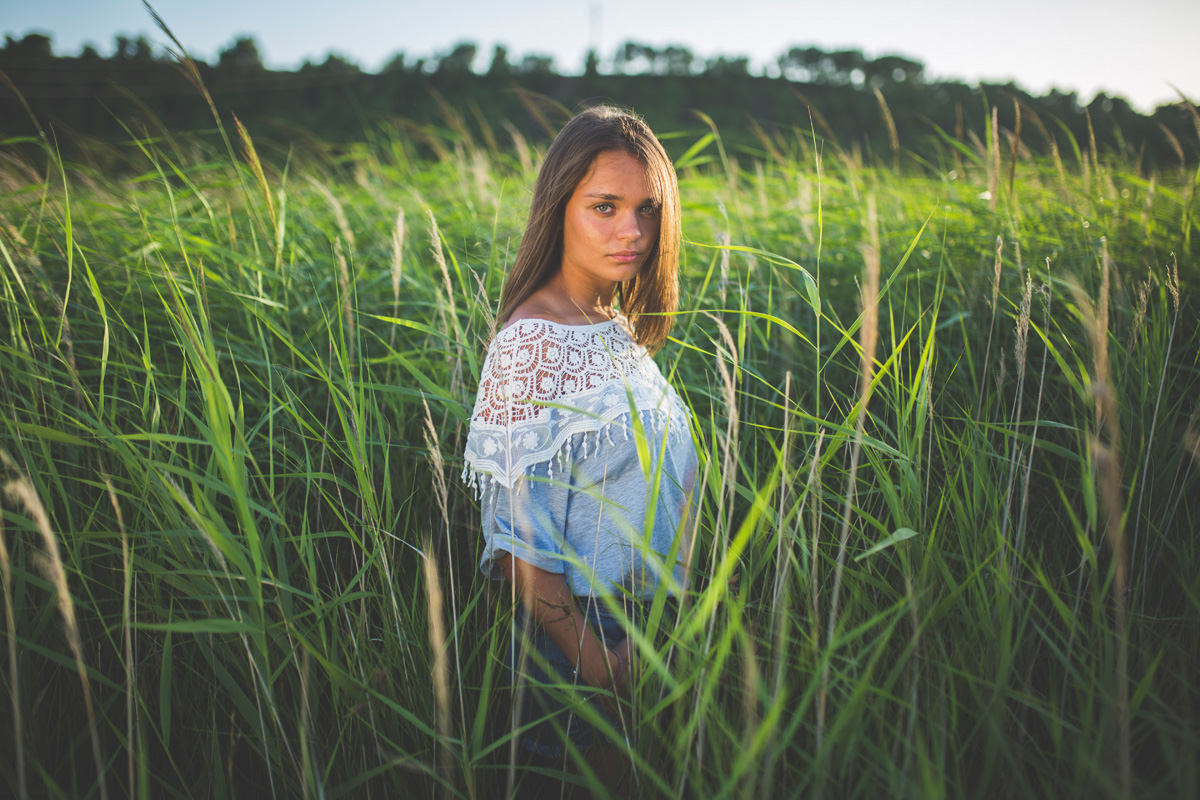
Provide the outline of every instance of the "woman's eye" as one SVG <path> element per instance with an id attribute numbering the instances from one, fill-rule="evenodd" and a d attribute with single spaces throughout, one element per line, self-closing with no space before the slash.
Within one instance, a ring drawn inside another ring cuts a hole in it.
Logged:
<path id="1" fill-rule="evenodd" d="M 608 203 L 601 203 L 594 208 L 601 213 L 606 213 L 612 210 L 612 205 Z"/>
<path id="2" fill-rule="evenodd" d="M 643 206 L 641 210 L 643 214 L 650 216 L 657 215 L 658 211 L 657 206 L 650 204 Z"/>

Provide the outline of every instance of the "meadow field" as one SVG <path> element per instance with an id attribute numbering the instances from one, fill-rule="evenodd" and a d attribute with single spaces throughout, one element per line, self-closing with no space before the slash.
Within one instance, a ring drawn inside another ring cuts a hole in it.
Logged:
<path id="1" fill-rule="evenodd" d="M 660 132 L 677 163 L 684 205 L 683 305 L 658 363 L 692 408 L 704 488 L 690 589 L 672 618 L 658 596 L 639 644 L 639 680 L 616 731 L 642 797 L 667 798 L 1175 798 L 1200 796 L 1200 330 L 1195 299 L 1199 226 L 1196 164 L 1147 173 L 1135 149 L 1102 150 L 1042 120 L 1026 142 L 995 125 L 959 140 L 934 129 L 903 131 L 877 156 L 805 130 L 760 129 L 758 147 L 728 148 L 700 113 L 693 129 Z M 360 145 L 270 144 L 231 120 L 213 131 L 171 132 L 139 118 L 121 147 L 87 142 L 65 163 L 53 137 L 0 143 L 0 560 L 5 611 L 0 793 L 18 797 L 509 797 L 530 783 L 518 757 L 502 650 L 509 635 L 510 595 L 479 573 L 478 502 L 459 479 L 467 422 L 506 267 L 512 262 L 544 142 L 527 141 L 513 126 L 468 124 L 448 109 L 443 127 L 374 127 Z M 937 138 L 937 160 L 914 157 L 901 141 Z"/>

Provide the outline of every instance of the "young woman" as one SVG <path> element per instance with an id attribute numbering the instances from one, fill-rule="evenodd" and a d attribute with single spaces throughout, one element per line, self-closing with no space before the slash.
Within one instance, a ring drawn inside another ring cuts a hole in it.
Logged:
<path id="1" fill-rule="evenodd" d="M 515 607 L 514 637 L 508 656 L 517 689 L 515 711 L 523 748 L 535 757 L 557 760 L 581 751 L 614 787 L 627 775 L 606 736 L 632 736 L 628 708 L 617 702 L 633 681 L 635 649 L 622 624 L 639 624 L 640 605 L 662 587 L 672 595 L 684 589 L 697 492 L 697 461 L 686 408 L 649 356 L 664 343 L 678 303 L 679 191 L 671 161 L 646 124 L 634 114 L 606 106 L 584 110 L 566 125 L 549 148 L 537 180 L 527 228 L 502 293 L 497 332 L 488 349 L 465 450 L 466 478 L 480 493 L 485 546 L 480 566 L 489 576 L 507 579 Z"/>

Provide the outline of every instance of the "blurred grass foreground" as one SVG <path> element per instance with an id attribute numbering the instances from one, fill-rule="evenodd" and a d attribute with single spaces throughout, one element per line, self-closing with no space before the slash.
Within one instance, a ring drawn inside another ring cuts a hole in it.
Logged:
<path id="1" fill-rule="evenodd" d="M 806 131 L 759 132 L 760 147 L 729 148 L 700 114 L 696 129 L 662 133 L 676 158 L 684 200 L 683 307 L 659 363 L 694 411 L 704 490 L 692 584 L 675 620 L 652 618 L 621 744 L 642 797 L 1195 797 L 1200 791 L 1200 421 L 1196 289 L 1197 178 L 1193 165 L 1147 172 L 1132 152 L 1069 141 L 1043 158 L 995 124 L 965 140 L 938 133 L 938 158 L 872 157 Z M 405 128 L 317 155 L 262 150 L 239 122 L 217 132 L 130 132 L 125 174 L 60 159 L 52 136 L 0 143 L 0 549 L 5 617 L 0 782 L 15 797 L 507 797 L 526 786 L 500 653 L 508 634 L 507 597 L 479 574 L 478 504 L 457 479 L 475 382 L 544 145 L 472 130 L 449 117 L 446 127 Z"/>

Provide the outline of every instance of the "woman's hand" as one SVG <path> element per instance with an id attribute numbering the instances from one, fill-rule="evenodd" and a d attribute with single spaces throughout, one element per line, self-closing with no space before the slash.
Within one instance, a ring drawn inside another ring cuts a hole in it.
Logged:
<path id="1" fill-rule="evenodd" d="M 617 680 L 613 689 L 619 696 L 628 697 L 635 682 L 634 678 L 636 649 L 633 644 L 633 638 L 627 636 L 611 650 L 619 656 L 622 667 L 620 674 L 615 676 Z"/>
<path id="2" fill-rule="evenodd" d="M 592 687 L 616 691 L 627 696 L 634 664 L 632 641 L 628 637 L 611 649 L 604 646 L 591 628 L 575 601 L 562 574 L 548 572 L 507 554 L 496 560 L 503 574 L 513 583 L 517 595 L 534 618 L 564 655 L 572 662 L 581 681 Z"/>

